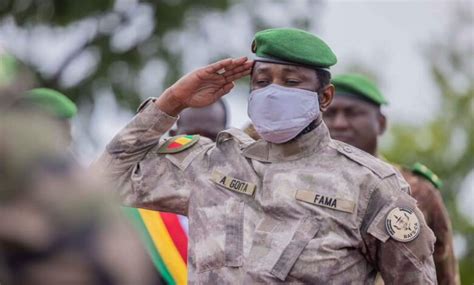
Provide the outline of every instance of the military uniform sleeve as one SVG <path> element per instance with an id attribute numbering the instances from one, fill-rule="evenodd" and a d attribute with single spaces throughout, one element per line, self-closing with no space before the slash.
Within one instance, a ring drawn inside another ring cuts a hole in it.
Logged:
<path id="1" fill-rule="evenodd" d="M 421 211 L 417 208 L 415 200 L 402 190 L 397 175 L 392 175 L 381 180 L 371 193 L 366 212 L 361 227 L 361 232 L 364 242 L 363 250 L 367 259 L 381 274 L 385 284 L 436 284 L 436 273 L 433 260 L 433 256 L 435 237 L 427 225 Z"/>
<path id="2" fill-rule="evenodd" d="M 158 149 L 163 142 L 160 143 L 160 137 L 170 129 L 177 119 L 168 115 L 157 108 L 152 100 L 147 100 L 139 109 L 138 113 L 112 140 L 94 167 L 102 172 L 112 184 L 112 186 L 119 194 L 124 205 L 176 213 L 186 216 L 191 190 L 189 174 L 186 170 L 187 166 L 203 152 L 203 145 L 208 145 L 211 140 L 203 140 L 182 152 L 175 154 L 159 154 Z"/>
<path id="3" fill-rule="evenodd" d="M 434 256 L 434 260 L 436 267 L 437 277 L 439 284 L 459 284 L 457 263 L 454 254 L 451 223 L 446 209 L 442 200 L 440 193 L 435 189 L 430 189 L 430 199 L 429 199 L 431 206 L 429 209 L 430 221 L 429 225 L 436 237 Z M 428 183 L 429 188 L 434 188 Z"/>

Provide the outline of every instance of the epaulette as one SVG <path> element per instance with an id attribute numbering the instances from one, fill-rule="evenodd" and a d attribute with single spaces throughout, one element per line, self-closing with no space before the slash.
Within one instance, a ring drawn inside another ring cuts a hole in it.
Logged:
<path id="1" fill-rule="evenodd" d="M 440 189 L 443 185 L 443 183 L 441 179 L 431 170 L 420 162 L 415 162 L 410 168 L 411 172 L 415 174 L 423 177 L 433 184 L 436 188 Z"/>
<path id="2" fill-rule="evenodd" d="M 216 144 L 218 145 L 230 139 L 234 139 L 237 140 L 241 149 L 255 142 L 255 140 L 253 139 L 247 134 L 241 130 L 236 128 L 230 128 L 230 129 L 223 131 L 221 131 L 218 135 L 216 140 Z"/>
<path id="3" fill-rule="evenodd" d="M 332 140 L 337 151 L 341 153 L 348 158 L 353 161 L 369 169 L 374 173 L 380 178 L 385 178 L 392 175 L 396 174 L 395 170 L 391 166 L 387 164 L 375 157 L 363 151 L 348 144 L 338 141 Z"/>
<path id="4" fill-rule="evenodd" d="M 175 136 L 167 140 L 164 144 L 160 146 L 157 152 L 160 154 L 172 154 L 181 152 L 189 148 L 195 144 L 199 141 L 200 137 L 199 135 L 178 135 L 180 136 Z"/>

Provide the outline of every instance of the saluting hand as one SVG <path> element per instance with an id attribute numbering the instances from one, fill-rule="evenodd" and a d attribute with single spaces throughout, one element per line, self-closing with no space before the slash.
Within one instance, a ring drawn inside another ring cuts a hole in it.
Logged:
<path id="1" fill-rule="evenodd" d="M 184 76 L 180 79 L 163 93 L 156 102 L 157 106 L 166 113 L 172 116 L 176 116 L 184 109 L 188 107 L 204 107 L 212 104 L 231 90 L 234 86 L 234 81 L 251 73 L 252 61 L 247 60 L 247 56 L 235 59 L 230 58 L 222 60 L 202 68 L 196 70 Z"/>

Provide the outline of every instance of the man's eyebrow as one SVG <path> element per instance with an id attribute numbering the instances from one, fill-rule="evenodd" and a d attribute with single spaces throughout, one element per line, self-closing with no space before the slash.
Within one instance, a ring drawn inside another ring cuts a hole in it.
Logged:
<path id="1" fill-rule="evenodd" d="M 283 67 L 283 71 L 286 72 L 298 72 L 300 69 L 298 67 L 289 65 L 287 65 Z"/>
<path id="2" fill-rule="evenodd" d="M 258 67 L 253 70 L 253 72 L 267 72 L 271 69 L 269 67 L 265 66 L 261 67 Z"/>

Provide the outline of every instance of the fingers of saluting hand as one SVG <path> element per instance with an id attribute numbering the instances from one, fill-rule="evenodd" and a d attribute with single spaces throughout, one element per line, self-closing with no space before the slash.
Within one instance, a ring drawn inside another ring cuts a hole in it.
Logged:
<path id="1" fill-rule="evenodd" d="M 251 69 L 252 61 L 247 60 L 247 56 L 234 59 L 230 58 L 219 61 L 208 66 L 204 68 L 205 72 L 213 77 L 218 78 L 213 75 L 223 76 L 225 77 L 235 75 L 233 74 L 239 73 L 247 69 Z"/>
<path id="2" fill-rule="evenodd" d="M 203 69 L 208 73 L 211 74 L 216 74 L 221 70 L 230 67 L 228 66 L 232 66 L 233 60 L 232 58 L 226 58 L 228 59 L 224 59 L 209 65 Z"/>
<path id="3" fill-rule="evenodd" d="M 245 76 L 250 74 L 251 70 L 252 69 L 244 69 L 243 71 L 235 73 L 231 75 L 225 76 L 226 83 L 227 82 L 231 82 L 239 79 Z"/>
<path id="4" fill-rule="evenodd" d="M 222 75 L 225 77 L 231 76 L 235 74 L 239 73 L 243 71 L 249 70 L 250 71 L 252 69 L 253 61 L 249 60 L 246 60 L 242 62 L 239 61 L 239 63 L 232 66 L 233 67 L 226 68 L 224 72 L 221 72 L 221 76 Z"/>
<path id="5" fill-rule="evenodd" d="M 218 73 L 223 74 L 230 72 L 240 67 L 245 66 L 245 64 L 248 60 L 247 57 L 241 57 L 239 58 L 233 59 L 231 64 L 230 65 L 225 67 L 222 70 L 218 71 Z"/>
<path id="6" fill-rule="evenodd" d="M 230 92 L 230 90 L 236 85 L 232 82 L 228 82 L 230 83 L 227 83 L 215 93 L 216 100 L 221 97 Z"/>

